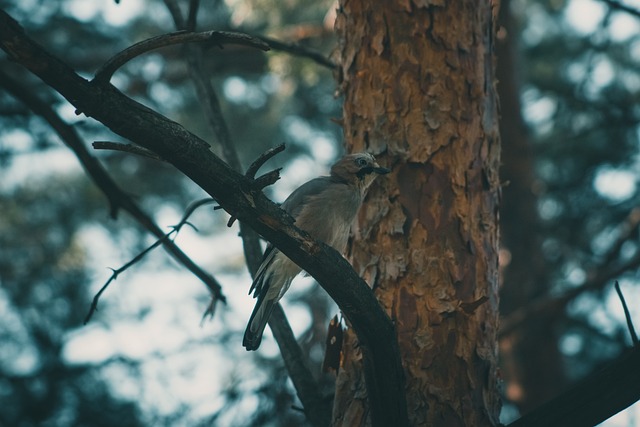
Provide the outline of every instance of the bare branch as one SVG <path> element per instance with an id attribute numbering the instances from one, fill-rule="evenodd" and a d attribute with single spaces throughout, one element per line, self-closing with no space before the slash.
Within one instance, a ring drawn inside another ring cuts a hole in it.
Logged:
<path id="1" fill-rule="evenodd" d="M 208 204 L 215 203 L 215 200 L 211 198 L 205 198 L 200 200 L 193 202 L 187 207 L 183 216 L 178 224 L 171 228 L 177 228 L 179 232 L 179 229 L 184 225 L 188 224 L 188 218 L 199 208 Z"/>
<path id="2" fill-rule="evenodd" d="M 330 403 L 323 400 L 319 393 L 317 385 L 306 363 L 281 306 L 278 303 L 269 322 L 270 327 L 278 344 L 290 377 L 295 387 L 310 422 L 316 427 L 327 426 L 330 416 Z M 185 50 L 191 76 L 195 86 L 213 135 L 221 146 L 224 157 L 234 170 L 241 172 L 240 161 L 229 131 L 221 111 L 219 100 L 202 66 L 201 51 L 188 46 Z M 262 251 L 257 234 L 241 222 L 240 231 L 248 267 L 253 278 L 262 260 Z M 250 167 L 245 176 L 252 180 L 254 189 L 261 190 L 279 179 L 279 169 L 269 172 L 254 180 L 256 172 L 266 161 L 284 150 L 284 144 L 264 152 Z M 176 26 L 180 29 L 181 16 L 175 0 L 165 0 L 174 18 Z M 216 300 L 212 300 L 202 317 L 210 316 L 215 308 Z M 191 1 L 190 12 L 194 23 L 198 1 Z M 231 226 L 237 217 L 232 214 L 227 225 Z"/>
<path id="3" fill-rule="evenodd" d="M 207 204 L 214 203 L 213 199 L 207 198 L 193 203 L 186 209 L 185 213 L 179 223 L 171 227 L 173 229 L 161 238 L 157 240 L 151 245 L 137 255 L 131 260 L 118 269 L 112 269 L 112 275 L 96 294 L 93 299 L 88 313 L 84 320 L 84 324 L 87 324 L 90 320 L 94 312 L 97 311 L 97 305 L 101 296 L 110 284 L 112 282 L 117 279 L 118 275 L 122 273 L 132 266 L 141 261 L 146 255 L 169 239 L 173 234 L 177 234 L 184 225 L 190 225 L 188 222 L 188 218 L 194 213 L 196 209 Z M 215 298 L 225 301 L 224 297 Z"/>
<path id="4" fill-rule="evenodd" d="M 132 59 L 143 54 L 156 49 L 172 45 L 190 43 L 206 43 L 215 45 L 232 44 L 241 45 L 256 48 L 265 51 L 269 51 L 269 46 L 263 41 L 243 33 L 220 31 L 208 31 L 195 33 L 184 31 L 177 31 L 177 32 L 156 36 L 137 43 L 131 46 L 109 59 L 95 74 L 94 80 L 100 82 L 108 82 L 116 71 L 125 64 Z"/>
<path id="5" fill-rule="evenodd" d="M 288 53 L 292 55 L 313 60 L 315 63 L 331 70 L 336 69 L 336 64 L 322 53 L 304 46 L 298 43 L 290 43 L 284 42 L 265 36 L 255 36 L 269 45 L 271 49 Z"/>
<path id="6" fill-rule="evenodd" d="M 258 171 L 265 163 L 276 155 L 284 151 L 286 147 L 284 143 L 270 149 L 263 153 L 250 165 L 245 174 L 249 178 L 253 179 Z"/>
<path id="7" fill-rule="evenodd" d="M 142 226 L 161 240 L 165 234 L 160 228 L 126 193 L 122 191 L 96 159 L 89 153 L 80 137 L 73 127 L 64 122 L 50 106 L 28 91 L 19 82 L 0 70 L 0 86 L 26 105 L 36 114 L 40 115 L 57 133 L 63 142 L 73 151 L 88 175 L 106 196 L 110 204 L 111 215 L 115 220 L 117 212 L 120 207 L 127 212 Z M 221 289 L 221 285 L 210 275 L 193 262 L 173 241 L 163 240 L 164 248 L 179 262 L 188 269 L 206 285 L 216 300 L 226 301 Z"/>
<path id="8" fill-rule="evenodd" d="M 278 168 L 263 175 L 256 179 L 254 179 L 257 172 L 262 165 L 271 158 L 285 149 L 285 144 L 281 144 L 268 150 L 259 156 L 250 166 L 245 174 L 246 177 L 252 180 L 255 188 L 261 190 L 267 186 L 271 185 L 280 179 L 280 172 L 282 168 Z M 233 215 L 231 215 L 227 223 L 227 227 L 231 227 L 235 222 L 237 218 Z M 255 258 L 256 272 L 262 259 L 262 253 L 261 250 L 259 252 L 260 256 Z M 255 274 L 252 270 L 250 265 L 250 271 L 252 271 L 252 275 Z"/>
<path id="9" fill-rule="evenodd" d="M 262 189 L 268 186 L 273 184 L 280 179 L 280 172 L 283 168 L 278 168 L 271 171 L 261 176 L 254 181 L 256 187 Z"/>
<path id="10" fill-rule="evenodd" d="M 186 46 L 185 52 L 191 76 L 196 88 L 196 92 L 200 99 L 206 119 L 212 131 L 212 135 L 221 147 L 223 156 L 232 169 L 240 173 L 242 169 L 238 155 L 234 145 L 227 125 L 222 113 L 218 97 L 202 65 L 201 51 Z M 240 223 L 240 235 L 243 241 L 243 247 L 249 270 L 253 275 L 259 267 L 262 257 L 262 251 L 257 233 L 252 229 Z M 175 0 L 164 0 L 171 12 L 178 30 L 185 29 L 179 25 L 183 20 Z M 236 218 L 231 214 L 230 225 Z M 192 8 L 197 7 L 196 3 L 190 3 Z"/>
<path id="11" fill-rule="evenodd" d="M 99 150 L 109 150 L 120 151 L 160 161 L 164 161 L 161 157 L 151 151 L 141 147 L 131 144 L 125 144 L 107 141 L 94 141 L 92 144 L 93 148 Z"/>
<path id="12" fill-rule="evenodd" d="M 223 157 L 233 170 L 240 173 L 242 168 L 227 125 L 222 113 L 218 97 L 202 65 L 201 51 L 185 45 L 185 53 L 189 68 L 189 71 L 196 88 L 196 93 L 201 101 L 205 117 L 210 127 L 212 135 L 222 149 Z M 243 241 L 243 249 L 250 268 L 250 272 L 257 271 L 262 256 L 262 252 L 258 236 L 256 232 L 240 223 L 240 235 Z M 184 22 L 176 0 L 164 0 L 174 18 L 174 22 L 178 30 L 186 29 L 180 25 Z M 198 2 L 191 2 L 189 13 L 197 14 Z M 230 224 L 235 220 L 232 214 Z M 256 270 L 252 270 L 254 263 Z"/>
<path id="13" fill-rule="evenodd" d="M 117 269 L 112 269 L 112 275 L 96 294 L 93 299 L 89 310 L 84 320 L 85 325 L 89 322 L 95 311 L 97 311 L 97 305 L 102 294 L 113 281 L 116 280 L 119 274 L 125 271 L 130 267 L 134 265 L 141 260 L 152 250 L 161 245 L 164 239 L 159 239 L 150 246 L 137 255 L 131 260 L 121 267 Z M 177 230 L 174 229 L 164 237 L 167 238 Z"/>
<path id="14" fill-rule="evenodd" d="M 629 330 L 633 345 L 637 347 L 638 345 L 638 337 L 636 333 L 630 313 L 623 294 L 620 288 L 619 282 L 615 280 L 615 289 L 623 307 L 627 325 Z"/>
<path id="15" fill-rule="evenodd" d="M 619 226 L 620 233 L 615 242 L 611 246 L 607 253 L 600 264 L 602 266 L 610 265 L 619 255 L 625 243 L 630 239 L 634 239 L 640 227 L 640 208 L 633 207 L 623 222 Z"/>
<path id="16" fill-rule="evenodd" d="M 640 10 L 634 8 L 622 3 L 622 2 L 615 0 L 600 0 L 614 10 L 625 12 L 637 18 L 640 18 Z"/>
<path id="17" fill-rule="evenodd" d="M 640 266 L 640 254 L 637 254 L 624 264 L 610 271 L 599 274 L 579 287 L 571 289 L 560 296 L 547 296 L 536 299 L 526 306 L 520 308 L 502 320 L 499 335 L 503 337 L 509 334 L 519 327 L 525 322 L 532 319 L 536 319 L 540 316 L 548 316 L 565 308 L 567 304 L 585 292 L 600 290 L 614 279 L 629 270 Z"/>

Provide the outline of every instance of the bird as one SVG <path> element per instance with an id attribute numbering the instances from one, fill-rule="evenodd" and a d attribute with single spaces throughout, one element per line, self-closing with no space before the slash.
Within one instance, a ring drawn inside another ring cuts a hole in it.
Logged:
<path id="1" fill-rule="evenodd" d="M 331 167 L 330 175 L 315 178 L 303 184 L 291 193 L 287 199 L 279 206 L 295 219 L 296 226 L 310 234 L 314 238 L 328 244 L 341 253 L 345 250 L 351 227 L 368 189 L 377 176 L 388 174 L 390 170 L 379 165 L 373 155 L 365 152 L 345 155 Z M 255 276 L 249 292 L 257 301 L 249 320 L 243 339 L 243 345 L 247 351 L 257 350 L 261 342 L 264 330 L 275 306 L 289 288 L 293 279 L 303 270 L 270 243 L 266 248 L 263 260 Z"/>

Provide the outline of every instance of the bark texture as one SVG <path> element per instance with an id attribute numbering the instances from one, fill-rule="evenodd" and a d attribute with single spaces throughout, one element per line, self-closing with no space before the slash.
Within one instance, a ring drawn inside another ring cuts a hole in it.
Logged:
<path id="1" fill-rule="evenodd" d="M 375 183 L 358 218 L 358 234 L 350 248 L 354 268 L 373 287 L 379 300 L 395 322 L 405 375 L 409 421 L 412 426 L 496 426 L 499 409 L 496 374 L 498 303 L 498 257 L 499 143 L 493 52 L 495 10 L 489 1 L 464 0 L 444 1 L 369 2 L 364 0 L 341 0 L 336 23 L 341 42 L 338 53 L 339 81 L 344 96 L 344 130 L 349 151 L 367 150 L 377 155 L 381 163 L 393 169 L 392 175 Z M 338 377 L 333 422 L 337 426 L 367 426 L 371 410 L 367 402 L 358 343 L 350 330 L 345 337 L 342 369 Z"/>

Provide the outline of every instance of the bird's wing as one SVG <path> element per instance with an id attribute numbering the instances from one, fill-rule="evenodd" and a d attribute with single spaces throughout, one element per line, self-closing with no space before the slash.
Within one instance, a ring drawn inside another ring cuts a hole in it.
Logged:
<path id="1" fill-rule="evenodd" d="M 307 198 L 316 196 L 326 189 L 328 185 L 332 182 L 330 177 L 318 177 L 303 184 L 291 193 L 287 199 L 281 204 L 281 208 L 288 212 L 295 220 L 300 213 L 305 203 Z M 250 289 L 249 293 L 256 297 L 263 292 L 265 274 L 270 264 L 272 263 L 275 256 L 279 251 L 273 245 L 269 244 L 266 249 L 262 262 L 256 274 Z"/>
<path id="2" fill-rule="evenodd" d="M 318 177 L 305 183 L 292 192 L 286 200 L 282 203 L 281 208 L 288 212 L 296 220 L 306 201 L 307 198 L 314 197 L 326 190 L 329 185 L 333 183 L 332 179 L 329 177 Z"/>
<path id="3" fill-rule="evenodd" d="M 265 272 L 268 267 L 272 262 L 275 256 L 278 251 L 273 245 L 269 244 L 266 249 L 263 258 L 263 260 L 256 274 L 249 291 L 249 294 L 253 294 L 254 298 L 258 296 L 262 291 L 264 280 Z"/>

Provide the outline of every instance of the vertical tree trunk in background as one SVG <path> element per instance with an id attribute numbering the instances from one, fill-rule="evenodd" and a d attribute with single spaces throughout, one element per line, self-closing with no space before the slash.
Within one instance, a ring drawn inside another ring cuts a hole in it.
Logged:
<path id="1" fill-rule="evenodd" d="M 544 258 L 539 230 L 540 223 L 537 211 L 537 196 L 534 191 L 534 181 L 533 152 L 521 114 L 520 93 L 516 58 L 517 28 L 511 15 L 508 0 L 502 0 L 499 21 L 502 28 L 496 46 L 498 60 L 497 73 L 501 107 L 500 131 L 502 143 L 502 159 L 501 180 L 508 183 L 503 189 L 503 199 L 501 205 L 501 237 L 506 256 L 501 291 L 501 313 L 506 316 L 517 309 L 526 306 L 531 300 L 548 293 L 550 283 Z M 566 383 L 562 360 L 553 326 L 548 318 L 537 318 L 526 322 L 517 330 L 500 339 L 502 373 L 506 384 L 505 396 L 517 405 L 521 413 L 525 413 L 550 399 L 563 389 Z"/>
<path id="2" fill-rule="evenodd" d="M 344 132 L 349 151 L 367 150 L 377 155 L 381 163 L 393 169 L 393 174 L 377 179 L 360 214 L 357 235 L 350 249 L 354 267 L 375 289 L 376 295 L 395 322 L 405 371 L 408 412 L 412 426 L 496 426 L 499 409 L 496 375 L 498 300 L 498 251 L 499 148 L 498 121 L 493 71 L 494 11 L 490 2 L 473 0 L 401 2 L 371 2 L 364 0 L 341 0 L 336 25 L 341 40 L 339 55 L 341 89 L 344 94 Z M 368 412 L 365 387 L 360 364 L 361 358 L 354 335 L 349 331 L 345 337 L 343 367 L 338 377 L 334 410 L 334 425 L 353 427 L 367 424 Z"/>

